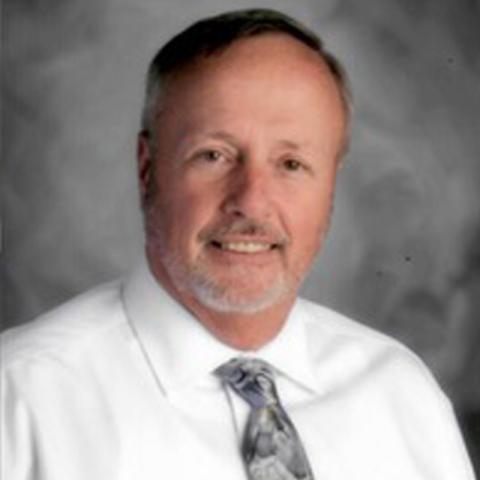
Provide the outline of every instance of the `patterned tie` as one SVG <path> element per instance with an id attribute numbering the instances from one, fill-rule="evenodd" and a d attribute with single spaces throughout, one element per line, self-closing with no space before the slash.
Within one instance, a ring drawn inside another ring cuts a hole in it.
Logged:
<path id="1" fill-rule="evenodd" d="M 215 373 L 249 404 L 251 408 L 244 435 L 242 446 L 242 452 L 250 480 L 313 480 L 313 475 L 307 457 L 295 428 L 280 403 L 274 383 L 272 371 L 268 364 L 258 359 L 249 359 L 235 358 L 219 367 Z"/>

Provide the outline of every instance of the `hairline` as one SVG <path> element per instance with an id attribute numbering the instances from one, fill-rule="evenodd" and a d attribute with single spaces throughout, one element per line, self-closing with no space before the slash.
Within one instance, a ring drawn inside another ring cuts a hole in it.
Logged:
<path id="1" fill-rule="evenodd" d="M 278 12 L 256 10 L 244 12 L 232 12 L 198 22 L 171 39 L 163 48 L 159 50 L 153 59 L 147 72 L 147 83 L 141 121 L 141 133 L 148 138 L 154 148 L 155 144 L 155 123 L 161 110 L 162 97 L 166 96 L 167 89 L 185 70 L 213 56 L 218 55 L 227 50 L 239 41 L 264 35 L 273 34 L 285 35 L 301 43 L 314 52 L 325 65 L 332 76 L 337 87 L 345 118 L 345 133 L 342 147 L 339 153 L 340 160 L 348 150 L 350 134 L 350 124 L 352 112 L 352 95 L 348 77 L 342 65 L 336 57 L 324 48 L 323 40 L 296 20 Z M 193 50 L 193 54 L 178 58 L 167 58 L 166 66 L 158 59 L 180 38 L 185 39 L 186 34 L 200 25 L 233 15 L 254 13 L 258 11 L 273 15 L 269 18 L 260 19 L 258 23 L 252 22 L 244 26 L 230 38 L 216 44 L 205 42 L 197 50 Z"/>

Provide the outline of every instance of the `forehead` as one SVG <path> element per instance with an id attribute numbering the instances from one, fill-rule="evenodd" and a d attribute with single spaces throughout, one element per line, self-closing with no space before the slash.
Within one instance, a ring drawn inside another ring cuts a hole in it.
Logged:
<path id="1" fill-rule="evenodd" d="M 256 36 L 244 38 L 236 41 L 226 48 L 207 57 L 201 57 L 190 63 L 178 72 L 171 75 L 166 83 L 165 94 L 169 94 L 181 92 L 182 97 L 194 93 L 206 93 L 210 90 L 217 92 L 219 85 L 233 86 L 237 84 L 245 87 L 245 82 L 249 82 L 257 88 L 263 87 L 267 89 L 274 83 L 283 80 L 289 81 L 289 87 L 285 93 L 291 94 L 300 87 L 314 86 L 335 100 L 340 97 L 337 83 L 325 62 L 318 52 L 313 50 L 298 40 L 285 33 L 263 33 Z"/>
<path id="2" fill-rule="evenodd" d="M 341 98 L 336 81 L 320 55 L 299 41 L 285 34 L 270 33 L 239 40 L 221 52 L 199 60 L 180 71 L 167 83 L 160 105 L 161 130 L 180 127 L 184 130 L 190 125 L 204 125 L 214 128 L 224 127 L 226 122 L 233 127 L 248 118 L 251 124 L 266 124 L 295 127 L 300 130 L 326 123 L 337 129 L 342 129 L 345 121 Z"/>

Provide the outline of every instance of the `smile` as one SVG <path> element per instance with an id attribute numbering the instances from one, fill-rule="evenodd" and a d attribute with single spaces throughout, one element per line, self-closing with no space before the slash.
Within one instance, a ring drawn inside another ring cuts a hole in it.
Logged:
<path id="1" fill-rule="evenodd" d="M 213 246 L 222 250 L 235 252 L 240 253 L 256 253 L 268 251 L 273 249 L 278 246 L 275 244 L 256 242 L 248 242 L 244 241 L 240 242 L 226 242 L 212 241 L 211 243 Z"/>

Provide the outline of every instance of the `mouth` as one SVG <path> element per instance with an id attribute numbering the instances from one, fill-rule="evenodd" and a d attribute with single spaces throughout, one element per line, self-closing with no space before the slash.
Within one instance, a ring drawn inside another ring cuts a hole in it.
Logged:
<path id="1" fill-rule="evenodd" d="M 246 254 L 252 254 L 265 252 L 273 250 L 280 248 L 280 244 L 276 243 L 259 242 L 249 241 L 223 241 L 213 240 L 209 243 L 213 247 L 220 250 Z"/>

